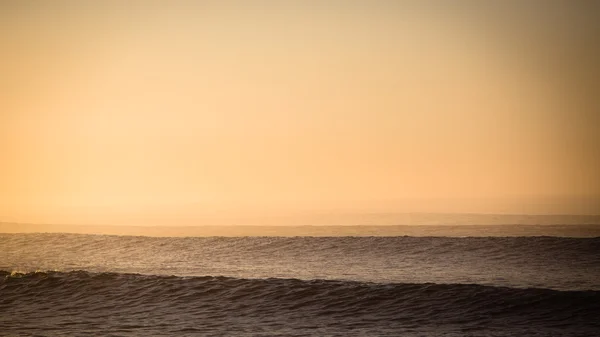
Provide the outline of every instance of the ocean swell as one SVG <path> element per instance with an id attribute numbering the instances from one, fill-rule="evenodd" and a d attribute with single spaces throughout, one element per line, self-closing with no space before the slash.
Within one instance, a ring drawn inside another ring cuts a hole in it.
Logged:
<path id="1" fill-rule="evenodd" d="M 461 331 L 476 331 L 496 326 L 524 329 L 520 332 L 549 330 L 548 335 L 558 335 L 567 327 L 571 335 L 584 334 L 600 329 L 600 291 L 561 291 L 535 288 L 523 289 L 466 284 L 424 284 L 394 283 L 390 284 L 327 280 L 269 279 L 245 279 L 214 276 L 188 277 L 109 273 L 92 273 L 84 271 L 17 273 L 0 270 L 0 330 L 47 331 L 57 328 L 76 328 L 80 331 L 95 331 L 113 329 L 117 332 L 174 333 L 186 329 L 218 329 L 241 329 L 235 334 L 260 333 L 256 330 L 244 331 L 244 321 L 254 321 L 253 327 L 281 333 L 314 329 L 311 333 L 334 333 L 348 324 L 368 332 L 371 326 L 384 335 L 386 327 L 393 331 L 416 332 L 428 327 L 450 329 L 460 326 Z"/>
<path id="2" fill-rule="evenodd" d="M 559 290 L 600 290 L 600 238 L 508 237 L 449 238 L 445 237 L 335 237 L 305 238 L 251 237 L 229 238 L 218 237 L 168 238 L 57 234 L 0 234 L 0 270 L 85 270 L 91 272 L 108 272 L 187 276 L 220 275 L 236 278 L 257 279 L 272 278 L 324 279 L 384 283 L 404 283 L 477 284 L 518 288 L 545 288 Z"/>

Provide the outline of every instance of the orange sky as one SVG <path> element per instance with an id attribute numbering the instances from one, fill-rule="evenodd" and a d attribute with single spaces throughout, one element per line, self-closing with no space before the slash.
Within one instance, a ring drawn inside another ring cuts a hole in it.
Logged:
<path id="1" fill-rule="evenodd" d="M 600 151 L 598 105 L 598 29 L 596 9 L 573 5 L 505 5 L 441 6 L 385 1 L 332 1 L 326 5 L 311 1 L 205 2 L 201 1 L 126 5 L 85 5 L 67 1 L 35 6 L 2 2 L 0 13 L 0 159 L 0 221 L 83 222 L 101 214 L 136 212 L 159 215 L 162 211 L 256 213 L 334 209 L 366 211 L 597 213 L 600 190 Z"/>

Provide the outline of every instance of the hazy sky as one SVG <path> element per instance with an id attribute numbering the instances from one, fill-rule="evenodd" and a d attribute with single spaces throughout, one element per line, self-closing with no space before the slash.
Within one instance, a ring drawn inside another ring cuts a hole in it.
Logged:
<path id="1" fill-rule="evenodd" d="M 316 209 L 399 211 L 597 213 L 600 192 L 599 41 L 600 6 L 581 1 L 497 1 L 495 5 L 480 2 L 364 1 L 191 1 L 82 4 L 78 2 L 2 2 L 0 11 L 0 220 L 51 222 L 62 221 L 83 222 L 103 214 L 182 212 L 279 212 Z"/>

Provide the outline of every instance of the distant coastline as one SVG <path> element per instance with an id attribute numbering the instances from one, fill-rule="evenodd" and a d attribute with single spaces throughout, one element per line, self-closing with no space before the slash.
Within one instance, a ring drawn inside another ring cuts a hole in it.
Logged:
<path id="1" fill-rule="evenodd" d="M 468 237 L 497 236 L 547 236 L 570 237 L 600 237 L 600 224 L 550 224 L 546 225 L 536 224 L 449 225 L 283 225 L 279 226 L 269 225 L 211 225 L 189 226 L 157 226 L 105 225 L 71 225 L 49 224 L 0 223 L 0 234 L 35 233 L 58 233 L 112 235 L 164 237 L 194 237 L 217 236 L 229 237 L 252 236 L 278 236 L 282 237 L 305 236 L 314 236 L 319 237 L 330 236 L 435 236 Z"/>

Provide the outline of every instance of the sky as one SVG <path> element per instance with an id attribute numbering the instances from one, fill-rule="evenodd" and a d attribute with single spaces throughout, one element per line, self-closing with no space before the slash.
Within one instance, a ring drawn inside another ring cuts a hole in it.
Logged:
<path id="1" fill-rule="evenodd" d="M 182 213 L 191 221 L 200 214 L 274 214 L 315 211 L 358 212 L 437 212 L 579 214 L 600 214 L 600 139 L 599 6 L 590 2 L 560 1 L 445 2 L 425 1 L 253 1 L 93 2 L 59 1 L 48 3 L 2 1 L 0 11 L 0 221 L 84 223 L 127 222 L 126 218 L 154 219 Z"/>

